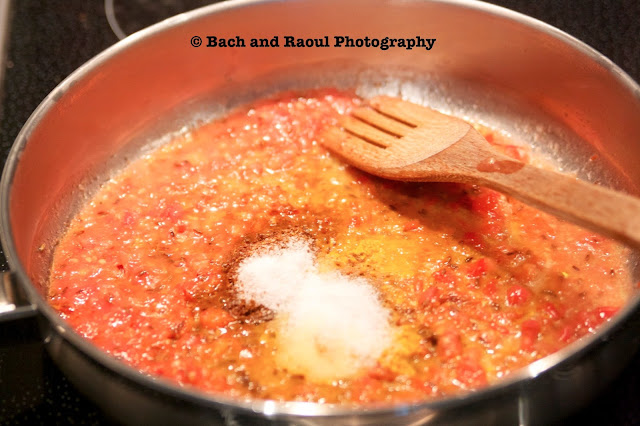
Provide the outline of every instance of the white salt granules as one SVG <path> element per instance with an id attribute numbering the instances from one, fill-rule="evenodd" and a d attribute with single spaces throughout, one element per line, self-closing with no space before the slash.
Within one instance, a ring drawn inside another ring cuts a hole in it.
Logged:
<path id="1" fill-rule="evenodd" d="M 239 265 L 238 272 L 237 288 L 238 294 L 242 299 L 255 301 L 276 312 L 287 310 L 291 297 L 295 294 L 295 290 L 315 268 L 314 263 L 314 257 L 306 242 L 296 239 L 291 239 L 285 248 L 271 247 L 264 247 L 259 251 L 246 259 Z"/>
<path id="2" fill-rule="evenodd" d="M 260 250 L 240 263 L 238 270 L 237 290 L 240 298 L 262 304 L 276 313 L 274 324 L 277 334 L 278 351 L 275 359 L 292 373 L 303 374 L 314 381 L 329 381 L 350 376 L 362 368 L 373 364 L 391 342 L 391 331 L 388 312 L 381 304 L 373 287 L 364 279 L 345 276 L 337 272 L 329 273 L 319 273 L 315 265 L 315 257 L 306 241 L 293 237 L 285 247 L 268 247 Z"/>

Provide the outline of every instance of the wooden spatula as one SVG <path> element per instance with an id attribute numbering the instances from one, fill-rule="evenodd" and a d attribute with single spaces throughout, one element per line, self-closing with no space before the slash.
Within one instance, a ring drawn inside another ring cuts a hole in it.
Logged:
<path id="1" fill-rule="evenodd" d="M 322 136 L 321 143 L 344 158 L 349 163 L 374 175 L 390 179 L 405 181 L 443 181 L 484 185 L 517 198 L 537 208 L 640 249 L 640 199 L 565 175 L 519 162 L 498 152 L 468 123 L 460 119 L 440 113 L 434 110 L 392 97 L 380 96 L 370 100 L 367 106 L 356 109 L 342 120 L 342 128 L 331 128 Z"/>

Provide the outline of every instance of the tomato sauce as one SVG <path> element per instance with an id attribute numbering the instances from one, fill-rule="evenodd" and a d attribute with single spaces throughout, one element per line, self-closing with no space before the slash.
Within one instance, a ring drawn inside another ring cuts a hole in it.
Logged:
<path id="1" fill-rule="evenodd" d="M 450 395 L 486 386 L 590 333 L 614 315 L 631 294 L 626 248 L 593 233 L 563 222 L 497 192 L 482 187 L 448 183 L 406 183 L 383 180 L 351 168 L 317 144 L 319 133 L 359 102 L 350 94 L 326 90 L 303 94 L 284 94 L 185 133 L 156 151 L 133 162 L 104 185 L 71 223 L 57 246 L 51 270 L 49 296 L 52 305 L 82 335 L 107 352 L 142 371 L 209 392 L 235 397 L 354 404 L 406 402 Z M 312 237 L 321 267 L 366 278 L 377 291 L 397 332 L 393 349 L 352 377 L 319 383 L 276 363 L 275 331 L 267 317 L 258 322 L 233 311 L 233 288 L 228 270 L 240 249 L 261 236 L 295 230 Z M 484 128 L 488 140 L 512 158 L 528 161 L 529 151 Z"/>

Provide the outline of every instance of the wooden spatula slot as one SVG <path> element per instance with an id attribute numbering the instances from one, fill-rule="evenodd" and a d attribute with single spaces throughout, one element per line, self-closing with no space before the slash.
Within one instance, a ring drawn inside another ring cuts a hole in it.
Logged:
<path id="1" fill-rule="evenodd" d="M 321 141 L 326 147 L 343 157 L 347 162 L 372 174 L 391 179 L 409 181 L 447 181 L 482 185 L 498 190 L 557 216 L 636 247 L 640 247 L 640 199 L 549 170 L 537 168 L 505 156 L 488 143 L 476 129 L 465 121 L 413 103 L 387 96 L 380 96 L 369 100 L 368 105 L 355 110 L 341 121 L 342 128 L 332 128 L 327 131 Z"/>

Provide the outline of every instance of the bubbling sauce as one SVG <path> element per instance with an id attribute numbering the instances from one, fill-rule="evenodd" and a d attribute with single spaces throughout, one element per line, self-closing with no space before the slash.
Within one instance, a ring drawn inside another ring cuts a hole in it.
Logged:
<path id="1" fill-rule="evenodd" d="M 482 187 L 444 183 L 403 183 L 379 179 L 346 165 L 316 143 L 320 133 L 359 103 L 355 97 L 332 89 L 301 94 L 284 94 L 185 133 L 163 147 L 135 161 L 106 183 L 70 224 L 56 248 L 50 274 L 49 301 L 77 331 L 105 351 L 140 370 L 204 391 L 237 398 L 367 405 L 417 401 L 457 394 L 486 386 L 596 330 L 624 304 L 632 291 L 625 247 L 536 210 L 502 194 Z M 480 129 L 490 142 L 507 155 L 528 162 L 529 152 L 487 129 Z M 277 244 L 265 235 L 303 235 Z"/>

